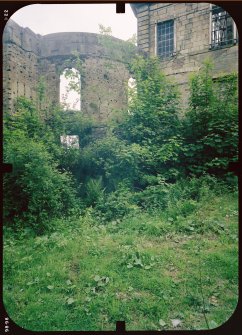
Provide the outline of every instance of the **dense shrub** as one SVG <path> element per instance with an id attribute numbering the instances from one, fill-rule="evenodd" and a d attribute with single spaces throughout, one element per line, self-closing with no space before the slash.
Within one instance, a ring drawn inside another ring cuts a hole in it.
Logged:
<path id="1" fill-rule="evenodd" d="M 86 206 L 95 206 L 98 201 L 99 203 L 102 199 L 103 201 L 104 194 L 104 190 L 105 190 L 103 186 L 102 177 L 101 177 L 94 179 L 95 178 L 91 178 L 86 182 L 85 187 L 85 195 L 84 199 Z"/>
<path id="2" fill-rule="evenodd" d="M 16 104 L 16 113 L 6 116 L 4 127 L 4 160 L 13 165 L 13 172 L 4 176 L 4 218 L 6 223 L 16 227 L 17 221 L 19 226 L 31 226 L 36 232 L 40 233 L 47 229 L 49 220 L 52 218 L 69 215 L 78 209 L 78 205 L 76 194 L 76 190 L 72 176 L 67 172 L 61 171 L 57 168 L 61 165 L 55 157 L 60 155 L 61 150 L 60 143 L 55 143 L 54 134 L 49 131 L 47 126 L 38 114 L 37 108 L 30 102 L 24 98 L 19 98 Z"/>
<path id="3" fill-rule="evenodd" d="M 143 191 L 134 193 L 134 199 L 138 206 L 142 208 L 147 211 L 162 210 L 167 206 L 169 190 L 169 185 L 165 183 L 163 183 L 163 184 L 151 186 L 146 187 Z"/>
<path id="4" fill-rule="evenodd" d="M 136 89 L 133 93 L 131 102 L 125 118 L 122 124 L 117 128 L 116 132 L 119 137 L 124 139 L 130 144 L 137 144 L 141 147 L 144 154 L 142 165 L 140 165 L 141 176 L 140 187 L 148 186 L 147 177 L 143 178 L 143 176 L 155 176 L 160 173 L 168 180 L 172 181 L 176 180 L 180 172 L 178 168 L 182 139 L 180 135 L 179 106 L 179 96 L 175 85 L 167 80 L 164 74 L 160 71 L 159 64 L 159 60 L 155 58 L 150 59 L 139 57 L 133 63 L 131 69 L 136 80 Z"/>
<path id="5" fill-rule="evenodd" d="M 58 171 L 56 162 L 54 162 L 51 156 L 47 151 L 42 143 L 36 142 L 25 137 L 18 137 L 18 141 L 12 140 L 5 147 L 5 160 L 13 164 L 13 173 L 5 175 L 4 184 L 5 203 L 4 210 L 5 217 L 7 221 L 13 220 L 14 221 L 21 219 L 24 225 L 27 224 L 32 226 L 37 231 L 43 231 L 43 225 L 47 226 L 50 218 L 58 217 L 61 215 L 66 215 L 70 214 L 72 209 L 76 207 L 77 203 L 75 196 L 76 193 L 72 179 L 69 174 Z"/>
<path id="6" fill-rule="evenodd" d="M 211 65 L 207 62 L 199 73 L 195 74 L 191 79 L 190 92 L 190 109 L 185 118 L 183 124 L 184 150 L 183 149 L 184 157 L 183 162 L 188 173 L 192 173 L 198 176 L 206 172 L 222 178 L 228 171 L 228 163 L 238 160 L 238 104 L 237 75 L 233 74 L 222 77 L 215 82 L 212 78 L 212 72 Z"/>
<path id="7" fill-rule="evenodd" d="M 108 221 L 120 219 L 128 215 L 135 215 L 141 210 L 150 214 L 166 212 L 169 216 L 169 220 L 175 221 L 180 217 L 186 217 L 191 214 L 196 210 L 199 203 L 203 203 L 210 200 L 213 197 L 220 196 L 229 190 L 228 185 L 224 182 L 210 175 L 205 175 L 201 177 L 184 178 L 173 184 L 167 183 L 163 180 L 159 180 L 159 184 L 146 187 L 144 190 L 134 192 L 126 183 L 120 183 L 116 191 L 109 193 L 98 193 L 99 195 L 98 201 L 95 202 L 95 208 L 94 212 L 97 217 L 101 218 L 101 220 Z"/>
<path id="8" fill-rule="evenodd" d="M 38 108 L 31 102 L 24 98 L 19 98 L 16 102 L 16 111 L 12 114 L 6 114 L 4 118 L 4 161 L 13 164 L 14 172 L 4 177 L 4 219 L 10 225 L 29 225 L 38 233 L 48 229 L 49 219 L 70 215 L 84 207 L 88 207 L 100 218 L 107 221 L 117 220 L 141 210 L 149 212 L 168 210 L 171 219 L 188 215 L 195 210 L 200 200 L 222 191 L 229 186 L 218 182 L 217 176 L 233 185 L 234 179 L 228 172 L 228 162 L 238 160 L 237 79 L 234 74 L 213 81 L 210 64 L 206 64 L 202 70 L 191 78 L 190 101 L 189 110 L 182 120 L 179 116 L 179 95 L 175 86 L 161 73 L 158 59 L 137 57 L 130 67 L 136 80 L 137 87 L 132 93 L 130 104 L 120 123 L 107 128 L 106 136 L 95 138 L 92 133 L 92 121 L 87 119 L 80 113 L 62 110 L 58 107 L 43 108 L 43 90 L 40 85 L 40 99 Z M 80 148 L 63 148 L 60 143 L 60 135 L 78 135 L 80 140 Z"/>
<path id="9" fill-rule="evenodd" d="M 220 190 L 223 184 L 220 180 L 220 183 L 215 177 L 208 175 L 203 175 L 205 176 L 197 177 L 192 177 L 184 178 L 178 181 L 177 183 L 170 185 L 169 192 L 169 201 L 173 203 L 174 203 L 182 199 L 184 200 L 191 199 L 197 201 L 201 200 L 201 197 L 205 195 L 208 192 L 213 191 Z"/>
<path id="10" fill-rule="evenodd" d="M 97 204 L 95 209 L 97 215 L 101 216 L 105 221 L 108 221 L 120 219 L 127 215 L 131 215 L 137 213 L 139 207 L 135 203 L 133 196 L 133 194 L 125 183 L 121 183 L 116 190 L 110 193 L 106 194 L 100 200 Z"/>
<path id="11" fill-rule="evenodd" d="M 84 179 L 90 177 L 95 178 L 98 176 L 102 176 L 103 184 L 107 191 L 114 191 L 119 183 L 124 180 L 126 180 L 132 183 L 139 178 L 139 164 L 142 159 L 142 151 L 138 145 L 129 145 L 124 141 L 120 140 L 111 134 L 104 138 L 98 139 L 82 150 L 82 178 Z"/>

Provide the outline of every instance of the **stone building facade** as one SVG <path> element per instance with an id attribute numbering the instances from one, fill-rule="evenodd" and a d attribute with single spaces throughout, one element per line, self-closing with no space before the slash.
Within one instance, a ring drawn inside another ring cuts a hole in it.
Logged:
<path id="1" fill-rule="evenodd" d="M 137 52 L 128 48 L 126 42 L 109 36 L 109 41 L 102 40 L 98 34 L 77 32 L 48 34 L 43 36 L 36 34 L 28 28 L 23 28 L 10 19 L 5 26 L 3 37 L 3 106 L 5 112 L 14 112 L 14 103 L 17 97 L 24 96 L 35 101 L 38 101 L 38 86 L 41 77 L 46 84 L 46 105 L 58 104 L 60 100 L 60 76 L 66 68 L 71 68 L 75 66 L 75 52 L 82 61 L 81 74 L 81 109 L 84 115 L 90 116 L 100 124 L 105 124 L 107 120 L 114 110 L 121 110 L 128 107 L 127 85 L 130 75 L 125 62 Z M 214 78 L 238 71 L 238 35 L 236 27 L 229 14 L 219 7 L 208 3 L 133 3 L 131 6 L 137 19 L 138 31 L 138 49 L 147 55 L 160 57 L 160 66 L 164 73 L 175 82 L 179 84 L 185 106 L 188 95 L 188 83 L 190 74 L 199 70 L 204 60 L 210 59 L 214 65 L 213 73 Z"/>
<path id="2" fill-rule="evenodd" d="M 81 107 L 83 114 L 92 117 L 100 124 L 105 123 L 113 110 L 121 110 L 127 106 L 127 86 L 130 75 L 126 65 L 124 61 L 132 56 L 135 50 L 127 48 L 127 44 L 123 41 L 113 37 L 106 39 L 98 34 L 77 32 L 69 33 L 55 33 L 42 36 L 35 33 L 28 28 L 23 28 L 10 19 L 4 29 L 3 38 L 3 80 L 4 112 L 14 112 L 14 103 L 17 97 L 23 96 L 37 102 L 38 97 L 38 88 L 40 77 L 44 80 L 46 87 L 46 104 L 50 105 L 59 103 L 60 87 L 60 76 L 66 68 L 74 68 L 77 56 L 82 61 L 80 78 L 81 96 Z"/>
<path id="3" fill-rule="evenodd" d="M 161 61 L 160 64 L 163 71 L 167 76 L 179 84 L 185 105 L 186 105 L 188 94 L 188 83 L 190 74 L 199 70 L 206 59 L 210 59 L 214 67 L 213 72 L 214 78 L 228 74 L 232 72 L 238 72 L 238 34 L 236 26 L 231 17 L 225 10 L 218 6 L 207 3 L 133 3 L 131 6 L 136 17 L 137 17 L 138 47 L 150 56 L 159 56 Z"/>

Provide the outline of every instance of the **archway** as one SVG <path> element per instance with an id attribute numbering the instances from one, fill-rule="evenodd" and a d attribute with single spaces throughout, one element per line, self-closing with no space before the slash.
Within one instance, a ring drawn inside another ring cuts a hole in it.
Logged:
<path id="1" fill-rule="evenodd" d="M 60 76 L 60 103 L 62 107 L 66 110 L 71 110 L 80 111 L 81 109 L 81 77 L 79 71 L 74 68 L 66 68 L 62 73 Z"/>

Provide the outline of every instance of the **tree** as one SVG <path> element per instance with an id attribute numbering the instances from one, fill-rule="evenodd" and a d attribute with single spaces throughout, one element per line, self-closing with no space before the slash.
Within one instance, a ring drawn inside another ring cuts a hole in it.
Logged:
<path id="1" fill-rule="evenodd" d="M 73 178 L 70 173 L 60 168 L 60 161 L 58 161 L 61 151 L 60 143 L 55 143 L 55 135 L 39 116 L 39 112 L 33 104 L 25 98 L 21 97 L 16 101 L 16 112 L 11 115 L 6 115 L 4 125 L 4 160 L 13 165 L 13 173 L 4 175 L 4 214 L 5 224 L 15 226 L 30 226 L 38 233 L 42 233 L 48 229 L 52 229 L 49 225 L 49 219 L 69 214 L 78 208 L 78 204 L 74 182 Z"/>
<path id="2" fill-rule="evenodd" d="M 179 95 L 176 86 L 167 80 L 164 74 L 160 71 L 158 58 L 149 58 L 137 57 L 131 66 L 131 70 L 136 81 L 136 89 L 137 93 L 133 94 L 124 122 L 117 128 L 116 132 L 120 138 L 124 139 L 130 144 L 134 143 L 142 148 L 143 161 L 142 166 L 143 177 L 141 183 L 147 184 L 148 175 L 153 176 L 163 175 L 165 179 L 172 180 L 177 177 L 178 171 L 177 167 L 182 141 L 180 136 L 179 105 Z"/>

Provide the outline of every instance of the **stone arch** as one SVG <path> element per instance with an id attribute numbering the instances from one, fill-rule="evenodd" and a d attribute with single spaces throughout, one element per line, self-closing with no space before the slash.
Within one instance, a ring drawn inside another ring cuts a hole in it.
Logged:
<path id="1" fill-rule="evenodd" d="M 97 34 L 78 32 L 55 33 L 42 36 L 34 33 L 30 29 L 21 27 L 10 19 L 7 24 L 3 37 L 4 68 L 4 87 L 5 95 L 4 106 L 5 110 L 14 111 L 13 104 L 16 97 L 24 94 L 28 99 L 37 100 L 37 90 L 39 77 L 43 77 L 46 84 L 46 90 L 47 94 L 46 101 L 47 106 L 59 104 L 60 90 L 60 75 L 66 68 L 75 67 L 75 54 L 81 61 L 81 109 L 83 114 L 93 119 L 99 124 L 106 124 L 107 119 L 112 116 L 112 110 L 125 110 L 127 107 L 127 91 L 126 93 L 127 82 L 130 76 L 128 68 L 125 62 L 136 54 L 136 47 L 131 51 L 123 41 L 110 36 L 108 37 L 110 43 L 106 42 L 104 37 Z M 19 86 L 18 93 L 16 89 L 17 81 Z M 25 84 L 25 90 L 21 89 Z"/>

